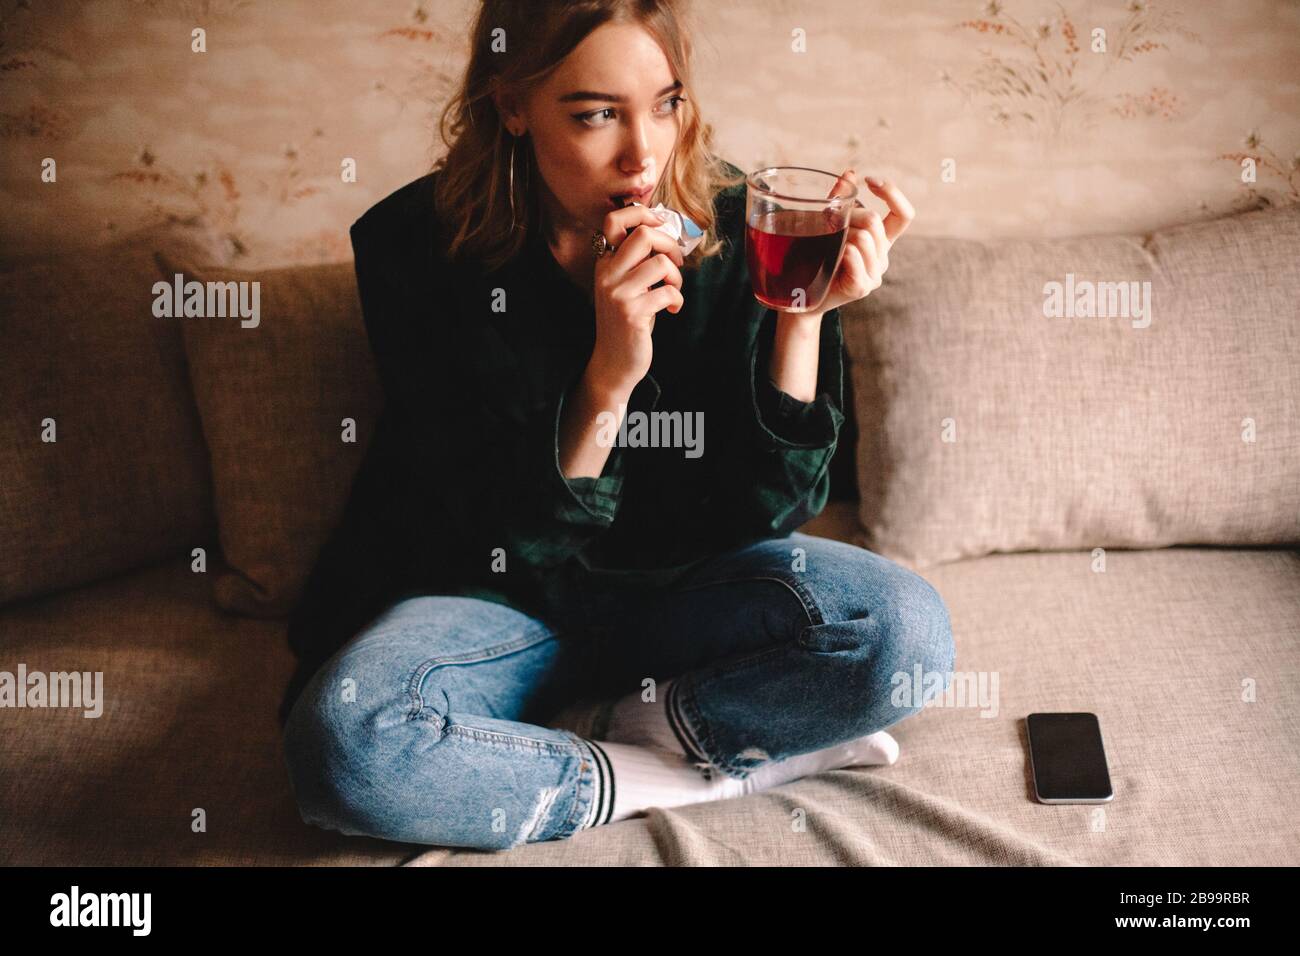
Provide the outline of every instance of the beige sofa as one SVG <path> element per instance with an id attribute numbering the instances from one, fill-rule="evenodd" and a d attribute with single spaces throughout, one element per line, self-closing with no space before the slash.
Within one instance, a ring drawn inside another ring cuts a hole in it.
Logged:
<path id="1" fill-rule="evenodd" d="M 195 252 L 151 239 L 69 258 L 10 262 L 0 272 L 0 541 L 0 672 L 103 672 L 102 716 L 67 708 L 0 708 L 0 864 L 1195 864 L 1300 864 L 1300 533 L 1298 281 L 1294 256 L 1300 221 L 1294 210 L 1272 210 L 1147 236 L 989 244 L 906 237 L 896 248 L 884 288 L 843 313 L 857 437 L 842 447 L 834 501 L 804 531 L 870 546 L 916 569 L 936 586 L 951 609 L 959 670 L 991 696 L 929 708 L 891 729 L 902 747 L 896 765 L 829 772 L 742 799 L 663 810 L 555 842 L 490 853 L 344 837 L 301 822 L 282 763 L 276 708 L 294 663 L 284 638 L 284 614 L 341 506 L 379 403 L 348 264 L 262 273 L 262 318 L 256 330 L 231 319 L 164 319 L 151 314 L 152 283 L 194 269 Z M 1116 798 L 1104 808 L 1034 801 L 1023 719 L 1028 712 L 1076 710 L 1099 714 Z M 1065 273 L 1153 280 L 1159 311 L 1146 329 L 1116 318 L 1059 323 L 1037 311 L 1045 278 Z M 353 420 L 358 442 L 340 440 L 342 420 Z"/>

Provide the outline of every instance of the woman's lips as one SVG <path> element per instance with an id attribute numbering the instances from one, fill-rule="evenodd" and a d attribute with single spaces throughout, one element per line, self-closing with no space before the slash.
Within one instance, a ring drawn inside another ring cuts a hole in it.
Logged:
<path id="1" fill-rule="evenodd" d="M 629 200 L 635 200 L 639 202 L 643 202 L 653 194 L 654 188 L 654 183 L 637 191 L 618 194 L 612 194 L 610 198 L 612 203 L 618 208 L 625 204 Z"/>

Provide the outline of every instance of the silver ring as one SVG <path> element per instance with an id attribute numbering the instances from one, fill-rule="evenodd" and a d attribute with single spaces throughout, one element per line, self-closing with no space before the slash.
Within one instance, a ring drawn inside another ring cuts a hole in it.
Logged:
<path id="1" fill-rule="evenodd" d="M 613 254 L 614 248 L 609 243 L 605 234 L 601 231 L 597 230 L 592 234 L 592 246 L 597 258 L 607 254 Z"/>

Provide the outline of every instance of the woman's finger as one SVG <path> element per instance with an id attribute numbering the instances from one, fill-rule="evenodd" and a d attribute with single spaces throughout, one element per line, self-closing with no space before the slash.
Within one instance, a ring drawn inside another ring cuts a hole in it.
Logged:
<path id="1" fill-rule="evenodd" d="M 868 278 L 875 277 L 880 272 L 880 257 L 876 247 L 875 240 L 871 233 L 864 229 L 850 229 L 849 234 L 849 241 L 848 246 L 854 248 L 859 252 L 867 274 Z"/>
<path id="2" fill-rule="evenodd" d="M 855 187 L 856 175 L 856 171 L 852 169 L 847 169 L 837 180 L 827 196 L 828 199 L 851 194 Z"/>
<path id="3" fill-rule="evenodd" d="M 878 262 L 879 272 L 883 273 L 888 267 L 888 252 L 892 242 L 887 237 L 881 216 L 873 210 L 868 210 L 867 215 L 867 222 L 865 227 L 874 240 L 874 244 Z"/>
<path id="4" fill-rule="evenodd" d="M 893 184 L 868 175 L 865 179 L 872 191 L 885 200 L 891 211 L 884 221 L 884 230 L 891 243 L 911 225 L 915 212 L 911 204 L 899 189 Z"/>
<path id="5" fill-rule="evenodd" d="M 852 300 L 863 297 L 877 285 L 872 278 L 866 256 L 859 244 L 851 243 L 846 247 L 841 267 L 845 269 L 844 293 Z"/>

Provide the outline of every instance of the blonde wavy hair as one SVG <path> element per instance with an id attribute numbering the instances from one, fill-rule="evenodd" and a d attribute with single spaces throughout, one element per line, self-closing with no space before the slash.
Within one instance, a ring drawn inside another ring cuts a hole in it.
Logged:
<path id="1" fill-rule="evenodd" d="M 685 0 L 580 0 L 562 3 L 483 0 L 471 31 L 471 54 L 462 84 L 440 115 L 439 132 L 448 152 L 432 166 L 437 173 L 434 202 L 450 237 L 447 254 L 450 259 L 477 258 L 494 270 L 515 256 L 525 246 L 530 230 L 542 227 L 542 210 L 535 185 L 539 176 L 530 141 L 519 143 L 515 158 L 513 209 L 525 211 L 512 214 L 510 168 L 513 138 L 495 107 L 494 91 L 522 90 L 544 81 L 585 37 L 606 22 L 636 22 L 658 41 L 683 92 L 692 90 L 688 12 Z M 702 120 L 692 95 L 681 103 L 679 135 L 672 159 L 646 205 L 658 203 L 682 211 L 705 231 L 704 238 L 685 262 L 688 269 L 721 252 L 725 244 L 716 231 L 714 195 L 745 180 L 714 154 L 712 126 Z M 502 28 L 508 38 L 508 56 L 493 52 L 494 32 Z"/>

